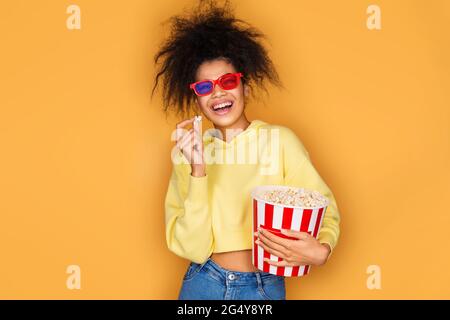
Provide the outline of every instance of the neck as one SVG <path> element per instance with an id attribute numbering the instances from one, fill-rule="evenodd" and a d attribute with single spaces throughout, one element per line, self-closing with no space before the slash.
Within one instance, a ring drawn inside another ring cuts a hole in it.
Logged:
<path id="1" fill-rule="evenodd" d="M 228 142 L 232 140 L 234 136 L 235 136 L 247 128 L 250 124 L 250 123 L 247 119 L 244 113 L 242 113 L 241 117 L 235 122 L 232 124 L 228 126 L 218 126 L 214 124 L 214 127 L 219 130 L 220 130 L 225 141 Z M 228 136 L 227 133 L 227 129 L 229 129 Z"/>

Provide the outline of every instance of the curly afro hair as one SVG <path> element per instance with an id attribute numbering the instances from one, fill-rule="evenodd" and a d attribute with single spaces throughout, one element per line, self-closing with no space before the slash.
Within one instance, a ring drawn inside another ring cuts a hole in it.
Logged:
<path id="1" fill-rule="evenodd" d="M 162 63 L 158 68 L 152 93 L 152 98 L 159 79 L 163 75 L 163 108 L 166 113 L 174 108 L 177 115 L 190 115 L 192 105 L 196 96 L 189 87 L 190 83 L 195 82 L 195 78 L 198 67 L 204 62 L 219 59 L 224 59 L 233 65 L 236 70 L 243 73 L 242 82 L 251 87 L 252 96 L 255 97 L 253 84 L 267 93 L 265 82 L 268 80 L 279 87 L 283 87 L 276 70 L 265 49 L 259 40 L 266 38 L 264 34 L 251 26 L 246 22 L 235 18 L 228 0 L 226 0 L 222 7 L 218 6 L 215 0 L 200 0 L 197 7 L 185 17 L 181 15 L 172 17 L 167 21 L 172 23 L 170 35 L 161 46 L 153 59 L 156 66 L 162 59 Z"/>

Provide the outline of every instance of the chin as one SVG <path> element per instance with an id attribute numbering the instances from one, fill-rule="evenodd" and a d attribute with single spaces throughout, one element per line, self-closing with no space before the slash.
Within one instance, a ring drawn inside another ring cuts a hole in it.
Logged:
<path id="1" fill-rule="evenodd" d="M 221 116 L 213 115 L 212 114 L 210 120 L 217 126 L 223 127 L 227 127 L 232 125 L 240 118 L 240 114 L 235 114 L 234 112 L 226 115 Z"/>

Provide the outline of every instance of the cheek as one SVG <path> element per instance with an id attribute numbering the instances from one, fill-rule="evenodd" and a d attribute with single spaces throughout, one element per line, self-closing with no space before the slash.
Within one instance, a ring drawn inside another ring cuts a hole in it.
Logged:
<path id="1" fill-rule="evenodd" d="M 207 101 L 209 100 L 205 97 L 200 97 L 197 99 L 198 105 L 199 105 L 201 110 L 203 111 L 207 110 L 207 104 L 208 106 Z"/>
<path id="2" fill-rule="evenodd" d="M 244 97 L 241 86 L 239 88 L 231 90 L 230 92 L 234 97 L 237 102 L 238 109 L 239 108 L 243 108 L 244 106 Z"/>
<path id="3" fill-rule="evenodd" d="M 242 83 L 240 83 L 238 87 L 230 91 L 235 98 L 240 101 L 244 101 L 244 87 Z"/>

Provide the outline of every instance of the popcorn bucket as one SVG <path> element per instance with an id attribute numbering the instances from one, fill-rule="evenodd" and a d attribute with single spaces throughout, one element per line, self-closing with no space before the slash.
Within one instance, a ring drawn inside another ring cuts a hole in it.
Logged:
<path id="1" fill-rule="evenodd" d="M 300 190 L 302 188 L 294 188 L 286 186 L 271 186 L 267 185 L 254 188 L 251 193 L 253 204 L 253 231 L 257 232 L 258 227 L 263 228 L 280 237 L 290 239 L 295 239 L 281 233 L 281 229 L 289 229 L 295 231 L 307 232 L 316 238 L 319 232 L 328 203 L 328 199 L 325 206 L 311 207 L 304 207 L 285 205 L 267 201 L 260 196 L 267 191 L 280 190 L 284 191 L 290 189 Z M 309 273 L 310 266 L 279 267 L 273 266 L 263 260 L 266 258 L 276 261 L 281 261 L 282 259 L 266 251 L 255 243 L 258 237 L 254 234 L 252 249 L 252 262 L 255 267 L 264 272 L 280 276 L 291 277 L 299 277 Z"/>

